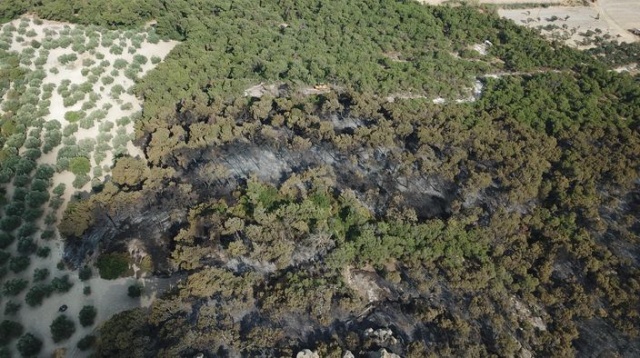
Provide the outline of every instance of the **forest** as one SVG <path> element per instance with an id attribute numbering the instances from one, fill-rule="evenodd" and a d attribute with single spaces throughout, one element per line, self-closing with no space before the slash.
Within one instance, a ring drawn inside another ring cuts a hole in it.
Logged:
<path id="1" fill-rule="evenodd" d="M 1 2 L 0 12 L 6 21 L 29 11 L 47 19 L 114 28 L 135 28 L 154 20 L 157 36 L 181 41 L 157 67 L 136 83 L 135 94 L 144 100 L 142 115 L 136 119 L 136 142 L 145 157 L 117 156 L 108 179 L 70 201 L 57 228 L 65 245 L 65 264 L 77 270 L 95 264 L 114 278 L 127 274 L 128 242 L 138 237 L 151 258 L 145 264 L 155 276 L 180 277 L 180 282 L 147 307 L 115 314 L 84 342 L 97 357 L 294 356 L 307 349 L 321 357 L 370 356 L 383 350 L 405 357 L 482 356 L 640 356 L 640 135 L 640 76 L 611 71 L 611 67 L 634 57 L 635 46 L 607 43 L 584 53 L 544 39 L 536 32 L 499 18 L 491 8 L 464 5 L 431 7 L 411 1 L 369 0 L 321 2 L 316 0 L 200 1 L 175 0 L 95 1 L 34 0 Z M 39 218 L 37 208 L 49 199 L 36 193 L 53 174 L 17 152 L 22 146 L 13 118 L 2 118 L 1 175 L 3 182 L 31 181 L 20 205 L 4 205 L 0 225 L 3 248 L 31 234 L 23 216 Z M 7 52 L 0 75 L 3 96 L 27 72 Z M 30 264 L 23 259 L 1 255 L 4 272 Z M 476 81 L 482 85 L 482 94 L 473 100 L 455 101 L 469 96 Z M 258 83 L 268 90 L 252 96 L 244 91 Z M 489 43 L 486 55 L 473 50 L 473 45 Z M 51 290 L 66 288 L 62 277 Z M 25 242 L 24 253 L 36 250 Z M 82 173 L 83 162 L 72 165 Z"/>

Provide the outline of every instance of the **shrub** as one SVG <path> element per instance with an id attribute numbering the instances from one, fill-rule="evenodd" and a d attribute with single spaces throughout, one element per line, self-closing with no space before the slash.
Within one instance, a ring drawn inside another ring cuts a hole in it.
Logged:
<path id="1" fill-rule="evenodd" d="M 16 257 L 12 257 L 9 261 L 9 269 L 15 273 L 18 273 L 25 270 L 30 264 L 30 258 L 27 256 L 18 256 Z"/>
<path id="2" fill-rule="evenodd" d="M 151 59 L 151 63 L 155 65 L 157 65 L 160 61 L 161 63 L 161 58 L 157 56 L 152 56 Z"/>
<path id="3" fill-rule="evenodd" d="M 114 98 L 118 99 L 120 95 L 125 92 L 125 90 L 123 86 L 119 84 L 117 84 L 111 87 L 110 93 L 113 99 Z"/>
<path id="4" fill-rule="evenodd" d="M 38 167 L 34 176 L 36 179 L 43 180 L 48 180 L 52 178 L 55 172 L 55 171 L 52 166 L 44 164 L 39 166 Z"/>
<path id="5" fill-rule="evenodd" d="M 5 320 L 0 323 L 0 346 L 8 344 L 11 340 L 20 337 L 23 331 L 23 327 L 20 323 L 8 320 Z"/>
<path id="6" fill-rule="evenodd" d="M 3 286 L 3 292 L 5 295 L 12 296 L 18 295 L 20 293 L 26 288 L 28 284 L 28 280 L 18 278 L 14 278 L 6 281 Z"/>
<path id="7" fill-rule="evenodd" d="M 69 111 L 65 113 L 64 118 L 70 123 L 74 123 L 78 121 L 86 116 L 86 112 L 79 110 L 81 111 Z"/>
<path id="8" fill-rule="evenodd" d="M 50 285 L 40 284 L 36 284 L 30 288 L 25 297 L 25 301 L 29 306 L 33 307 L 37 306 L 41 304 L 44 298 L 49 297 L 53 291 L 53 289 Z"/>
<path id="9" fill-rule="evenodd" d="M 42 341 L 29 332 L 19 339 L 17 346 L 17 349 L 23 357 L 29 357 L 36 356 L 40 351 L 42 347 Z"/>
<path id="10" fill-rule="evenodd" d="M 143 65 L 147 63 L 148 59 L 144 55 L 136 54 L 133 58 L 133 62 L 139 64 L 139 65 Z"/>
<path id="11" fill-rule="evenodd" d="M 54 320 L 50 326 L 50 330 L 54 344 L 69 338 L 76 332 L 75 323 L 71 320 L 65 315 L 60 315 Z"/>
<path id="12" fill-rule="evenodd" d="M 29 222 L 33 222 L 40 218 L 44 214 L 44 210 L 40 208 L 29 208 L 27 209 L 26 209 L 24 214 L 23 217 L 24 220 Z"/>
<path id="13" fill-rule="evenodd" d="M 96 337 L 92 335 L 87 335 L 78 341 L 77 346 L 81 351 L 85 351 L 89 349 L 94 345 L 96 341 Z"/>
<path id="14" fill-rule="evenodd" d="M 69 275 L 65 275 L 63 276 L 54 278 L 51 282 L 51 286 L 53 290 L 60 293 L 64 293 L 69 291 L 73 286 L 73 283 L 69 282 Z"/>
<path id="15" fill-rule="evenodd" d="M 13 302 L 14 301 L 8 301 L 5 306 L 4 312 L 5 316 L 13 315 L 17 313 L 20 309 L 21 308 L 21 304 Z"/>
<path id="16" fill-rule="evenodd" d="M 13 183 L 15 187 L 26 187 L 29 183 L 31 179 L 32 178 L 28 175 L 26 174 L 22 174 L 14 177 Z"/>
<path id="17" fill-rule="evenodd" d="M 48 278 L 50 273 L 48 269 L 46 268 L 39 269 L 41 268 L 39 268 L 34 271 L 33 280 L 34 282 L 41 281 L 42 281 Z"/>
<path id="18" fill-rule="evenodd" d="M 85 185 L 92 179 L 87 175 L 77 175 L 72 183 L 72 185 L 77 189 L 81 189 Z"/>
<path id="19" fill-rule="evenodd" d="M 112 253 L 108 254 L 104 254 L 100 256 L 97 262 L 97 266 L 99 271 L 100 277 L 104 279 L 115 279 L 123 275 L 128 271 L 129 261 L 127 255 L 123 253 Z"/>
<path id="20" fill-rule="evenodd" d="M 55 237 L 55 231 L 51 229 L 45 229 L 41 234 L 40 238 L 44 240 L 49 240 Z M 43 249 L 47 248 L 49 247 L 43 247 Z"/>
<path id="21" fill-rule="evenodd" d="M 16 216 L 7 216 L 1 219 L 0 220 L 0 229 L 7 232 L 10 232 L 14 230 L 18 227 L 19 227 L 22 221 L 20 217 Z M 15 192 L 14 191 L 14 201 L 16 198 Z"/>
<path id="22" fill-rule="evenodd" d="M 37 208 L 41 206 L 47 202 L 49 200 L 50 196 L 48 192 L 49 191 L 30 191 L 25 198 L 26 203 L 32 208 Z"/>
<path id="23" fill-rule="evenodd" d="M 89 173 L 91 169 L 91 164 L 89 160 L 85 157 L 76 157 L 71 159 L 69 165 L 70 171 L 76 175 L 85 175 Z"/>
<path id="24" fill-rule="evenodd" d="M 110 76 L 106 76 L 101 78 L 101 82 L 105 85 L 108 85 L 114 82 L 114 78 Z"/>
<path id="25" fill-rule="evenodd" d="M 15 239 L 13 236 L 3 231 L 0 231 L 0 249 L 3 249 L 7 247 L 13 243 Z"/>
<path id="26" fill-rule="evenodd" d="M 68 137 L 72 135 L 78 131 L 78 126 L 76 123 L 72 123 L 64 127 L 63 131 L 63 135 L 64 137 Z"/>
<path id="27" fill-rule="evenodd" d="M 36 255 L 43 258 L 48 257 L 51 252 L 51 248 L 48 246 L 38 247 L 38 251 L 36 251 Z M 47 230 L 45 231 L 44 230 L 40 236 L 41 239 L 43 239 L 47 240 L 52 238 L 54 234 L 54 230 Z M 45 232 L 51 232 L 51 236 L 47 235 L 47 237 L 43 237 L 43 236 Z"/>
<path id="28" fill-rule="evenodd" d="M 127 67 L 128 63 L 126 60 L 122 59 L 116 59 L 113 64 L 113 66 L 114 68 L 119 70 L 123 69 Z"/>
<path id="29" fill-rule="evenodd" d="M 83 294 L 87 296 L 91 294 L 91 287 L 89 286 L 85 286 L 83 289 Z"/>
<path id="30" fill-rule="evenodd" d="M 70 53 L 72 54 L 65 54 L 61 55 L 58 57 L 58 61 L 62 64 L 65 65 L 69 63 L 77 60 L 77 55 L 74 53 Z"/>
<path id="31" fill-rule="evenodd" d="M 17 249 L 18 253 L 25 255 L 28 255 L 33 253 L 37 250 L 37 246 L 33 239 L 24 237 L 18 240 Z"/>
<path id="32" fill-rule="evenodd" d="M 133 284 L 135 285 L 130 285 L 128 288 L 128 296 L 132 298 L 136 298 L 141 296 L 142 292 L 142 286 L 141 286 L 138 284 Z"/>
<path id="33" fill-rule="evenodd" d="M 83 281 L 89 280 L 92 276 L 92 271 L 90 267 L 88 266 L 84 266 L 79 270 L 78 275 L 80 280 Z"/>
<path id="34" fill-rule="evenodd" d="M 4 265 L 11 257 L 11 254 L 8 252 L 4 251 L 0 251 L 0 265 Z"/>
<path id="35" fill-rule="evenodd" d="M 79 315 L 79 320 L 80 324 L 84 327 L 90 326 L 94 324 L 95 319 L 97 315 L 97 311 L 95 307 L 91 306 L 87 305 L 89 306 L 85 306 L 80 310 Z"/>

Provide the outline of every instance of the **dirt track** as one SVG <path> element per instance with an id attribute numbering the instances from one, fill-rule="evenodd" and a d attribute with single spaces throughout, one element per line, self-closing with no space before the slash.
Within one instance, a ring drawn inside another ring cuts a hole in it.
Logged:
<path id="1" fill-rule="evenodd" d="M 595 7 L 602 15 L 621 28 L 626 31 L 632 28 L 640 28 L 640 1 L 636 0 L 598 0 L 594 5 Z M 636 37 L 637 41 L 640 37 Z"/>

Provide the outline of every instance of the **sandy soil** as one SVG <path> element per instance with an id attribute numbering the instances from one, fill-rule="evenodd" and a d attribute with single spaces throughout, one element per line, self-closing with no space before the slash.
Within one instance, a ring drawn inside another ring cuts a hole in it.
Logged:
<path id="1" fill-rule="evenodd" d="M 465 2 L 472 4 L 494 4 L 498 5 L 515 4 L 545 4 L 549 5 L 562 4 L 567 4 L 571 2 L 570 0 L 468 0 Z M 419 2 L 430 5 L 439 5 L 443 4 L 447 2 L 451 2 L 451 0 L 416 0 Z"/>
<path id="2" fill-rule="evenodd" d="M 579 7 L 557 6 L 559 7 L 502 10 L 501 8 L 498 13 L 505 18 L 513 20 L 517 24 L 536 28 L 549 25 L 556 26 L 557 29 L 549 31 L 543 31 L 543 34 L 550 37 L 561 35 L 566 35 L 565 41 L 568 45 L 581 48 L 589 47 L 582 45 L 587 31 L 602 31 L 602 35 L 606 34 L 610 35 L 612 40 L 615 39 L 621 42 L 632 42 L 639 39 L 617 24 L 613 18 L 604 15 L 605 13 L 596 6 L 592 7 Z M 554 22 L 554 17 L 557 18 Z"/>
<path id="3" fill-rule="evenodd" d="M 636 0 L 599 0 L 593 5 L 612 26 L 616 25 L 621 30 L 625 31 L 637 41 L 640 40 L 640 37 L 628 33 L 628 29 L 640 28 L 640 1 Z"/>
<path id="4" fill-rule="evenodd" d="M 66 294 L 55 294 L 44 300 L 42 306 L 32 308 L 24 303 L 24 297 L 29 288 L 12 300 L 22 302 L 22 308 L 16 317 L 25 327 L 25 332 L 30 332 L 41 338 L 44 343 L 40 356 L 49 356 L 56 348 L 67 347 L 67 356 L 73 357 L 87 355 L 78 351 L 75 345 L 77 341 L 115 313 L 138 306 L 149 306 L 157 292 L 162 292 L 172 282 L 162 279 L 151 278 L 139 280 L 146 288 L 146 294 L 140 299 L 132 299 L 127 296 L 127 287 L 135 281 L 133 277 L 110 281 L 94 278 L 84 283 L 79 281 L 75 272 L 57 270 L 56 264 L 62 259 L 63 243 L 58 239 L 47 241 L 38 240 L 38 245 L 51 247 L 51 253 L 45 260 L 32 254 L 29 269 L 17 274 L 10 272 L 5 279 L 19 277 L 31 280 L 36 268 L 47 268 L 51 272 L 48 280 L 68 274 L 75 286 Z M 77 60 L 67 64 L 60 63 L 59 56 L 74 53 L 71 46 L 50 49 L 44 68 L 46 75 L 41 84 L 54 83 L 57 89 L 64 80 L 79 85 L 87 81 L 88 74 L 83 74 L 84 61 L 93 60 L 93 68 L 105 60 L 109 62 L 100 77 L 111 76 L 113 83 L 105 83 L 100 80 L 93 85 L 93 95 L 96 99 L 94 108 L 88 109 L 87 113 L 97 109 L 105 109 L 107 115 L 95 122 L 92 128 L 81 128 L 75 133 L 76 141 L 90 138 L 95 140 L 100 133 L 98 127 L 110 121 L 113 125 L 109 133 L 113 139 L 130 137 L 134 130 L 134 122 L 117 124 L 117 120 L 124 117 L 133 117 L 141 111 L 141 101 L 134 96 L 125 92 L 116 99 L 111 97 L 111 90 L 117 83 L 127 91 L 135 82 L 124 75 L 124 68 L 115 73 L 114 62 L 120 58 L 132 64 L 135 54 L 142 54 L 148 57 L 138 77 L 155 67 L 151 62 L 151 55 L 163 59 L 177 43 L 161 41 L 155 44 L 144 40 L 138 49 L 130 53 L 127 48 L 134 47 L 131 36 L 127 37 L 124 32 L 109 33 L 119 38 L 113 43 L 122 42 L 124 51 L 119 55 L 111 54 L 108 47 L 98 46 L 92 53 L 88 51 L 77 55 Z M 11 49 L 19 53 L 31 47 L 31 39 L 42 43 L 46 38 L 57 39 L 66 36 L 64 32 L 77 30 L 76 26 L 43 20 L 40 24 L 35 24 L 32 18 L 27 18 L 29 22 L 27 30 L 35 30 L 35 36 L 18 35 L 14 30 Z M 50 338 L 49 325 L 58 314 L 58 309 L 64 303 L 70 308 L 64 313 L 76 322 L 76 332 L 70 340 L 55 345 Z M 49 114 L 43 118 L 48 121 L 56 119 L 62 124 L 62 128 L 69 124 L 64 117 L 66 112 L 80 110 L 89 99 L 89 95 L 74 105 L 66 107 L 60 94 L 54 90 L 50 99 Z M 52 190 L 58 183 L 64 183 L 67 189 L 62 197 L 66 203 L 57 211 L 59 220 L 68 201 L 75 191 L 72 184 L 75 177 L 69 170 L 54 174 Z M 83 305 L 94 305 L 98 312 L 95 326 L 83 329 L 77 321 L 78 313 Z M 61 145 L 38 159 L 39 164 L 56 164 L 58 151 Z M 105 159 L 98 162 L 92 153 L 92 167 L 112 167 L 113 153 L 111 149 Z M 128 140 L 122 150 L 134 156 L 138 155 L 144 158 L 141 151 Z M 85 296 L 82 291 L 86 284 L 92 288 L 91 296 Z M 9 195 L 14 191 L 10 183 L 4 187 Z M 23 20 L 19 19 L 11 22 L 17 29 Z M 36 59 L 43 47 L 36 49 L 32 60 Z M 26 38 L 23 42 L 16 41 L 17 35 Z M 104 171 L 98 178 L 103 179 L 108 173 Z M 82 189 L 91 190 L 88 182 Z M 39 222 L 41 228 L 45 227 L 42 218 Z M 15 243 L 8 249 L 16 251 Z M 37 69 L 31 63 L 31 70 Z M 38 232 L 33 237 L 40 237 Z M 55 68 L 57 73 L 51 72 Z"/>

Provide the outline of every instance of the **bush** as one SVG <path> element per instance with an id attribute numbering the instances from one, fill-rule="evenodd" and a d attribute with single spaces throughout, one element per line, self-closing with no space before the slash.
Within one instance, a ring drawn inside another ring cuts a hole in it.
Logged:
<path id="1" fill-rule="evenodd" d="M 4 265 L 11 257 L 11 254 L 8 252 L 4 251 L 0 251 L 0 265 Z"/>
<path id="2" fill-rule="evenodd" d="M 138 54 L 133 56 L 133 62 L 139 64 L 139 65 L 143 65 L 147 63 L 148 59 L 143 55 Z"/>
<path id="3" fill-rule="evenodd" d="M 65 113 L 64 118 L 70 123 L 74 123 L 82 119 L 83 118 L 85 118 L 86 114 L 84 111 L 80 110 L 81 111 L 69 111 Z"/>
<path id="4" fill-rule="evenodd" d="M 15 239 L 13 236 L 3 231 L 0 231 L 0 249 L 4 249 L 13 243 Z"/>
<path id="5" fill-rule="evenodd" d="M 38 257 L 45 258 L 49 256 L 51 250 L 50 248 L 45 246 L 46 247 L 41 247 L 37 250 L 36 254 Z M 52 232 L 51 230 L 48 231 Z M 44 232 L 43 233 L 44 235 Z"/>
<path id="6" fill-rule="evenodd" d="M 73 187 L 77 189 L 81 189 L 85 185 L 91 180 L 89 176 L 87 175 L 77 175 L 72 183 Z"/>
<path id="7" fill-rule="evenodd" d="M 50 330 L 54 344 L 69 338 L 74 334 L 76 329 L 73 321 L 69 319 L 66 315 L 60 315 L 54 320 L 50 326 Z"/>
<path id="8" fill-rule="evenodd" d="M 0 346 L 8 344 L 12 339 L 20 337 L 23 331 L 23 327 L 20 323 L 8 320 L 5 320 L 0 323 Z"/>
<path id="9" fill-rule="evenodd" d="M 114 78 L 110 76 L 106 76 L 101 78 L 101 82 L 105 85 L 108 85 L 114 82 Z"/>
<path id="10" fill-rule="evenodd" d="M 95 307 L 91 306 L 87 305 L 89 306 L 83 306 L 79 313 L 79 320 L 80 324 L 84 327 L 87 327 L 93 325 L 95 321 L 95 319 L 97 315 L 97 311 Z"/>
<path id="11" fill-rule="evenodd" d="M 62 293 L 68 292 L 73 286 L 73 285 L 74 284 L 69 281 L 69 275 L 65 275 L 63 276 L 54 278 L 51 282 L 51 288 L 57 292 Z"/>
<path id="12" fill-rule="evenodd" d="M 33 222 L 40 218 L 41 218 L 44 213 L 44 210 L 39 208 L 29 208 L 27 209 L 26 209 L 24 214 L 23 216 L 24 220 L 25 220 L 29 222 Z"/>
<path id="13" fill-rule="evenodd" d="M 136 298 L 141 296 L 142 292 L 142 286 L 138 284 L 133 284 L 135 285 L 130 285 L 128 288 L 128 296 L 132 298 Z"/>
<path id="14" fill-rule="evenodd" d="M 41 269 L 37 269 L 34 271 L 33 280 L 34 282 L 41 281 L 42 281 L 48 278 L 50 273 L 50 272 L 47 268 L 43 268 Z"/>
<path id="15" fill-rule="evenodd" d="M 49 240 L 55 237 L 55 231 L 51 229 L 46 229 L 41 233 L 40 238 L 44 240 Z M 50 250 L 48 247 L 44 247 L 42 248 L 41 248 L 37 251 L 40 251 L 44 249 L 48 249 L 47 252 L 47 257 Z M 38 255 L 39 256 L 40 256 L 39 252 Z"/>
<path id="16" fill-rule="evenodd" d="M 85 286 L 83 289 L 83 293 L 86 297 L 87 296 L 91 294 L 91 287 L 89 286 Z"/>
<path id="17" fill-rule="evenodd" d="M 89 349 L 94 345 L 96 341 L 96 337 L 92 335 L 87 335 L 78 341 L 77 346 L 81 351 L 85 351 Z"/>
<path id="18" fill-rule="evenodd" d="M 85 157 L 76 157 L 71 159 L 69 165 L 70 171 L 76 175 L 85 175 L 89 173 L 91 169 L 91 164 L 89 160 Z"/>
<path id="19" fill-rule="evenodd" d="M 68 137 L 72 135 L 78 131 L 78 126 L 76 123 L 72 123 L 64 127 L 63 131 L 63 135 L 64 137 Z"/>
<path id="20" fill-rule="evenodd" d="M 49 285 L 42 284 L 38 284 L 31 287 L 27 293 L 25 297 L 25 301 L 29 306 L 33 307 L 37 306 L 41 304 L 44 298 L 49 297 L 53 291 L 52 287 Z"/>
<path id="21" fill-rule="evenodd" d="M 129 261 L 127 255 L 123 253 L 111 253 L 109 254 L 104 254 L 100 256 L 97 262 L 97 266 L 99 271 L 100 277 L 104 279 L 116 279 L 122 276 L 128 271 L 129 267 Z"/>
<path id="22" fill-rule="evenodd" d="M 14 301 L 8 301 L 5 306 L 4 312 L 5 316 L 13 315 L 17 313 L 20 309 L 21 308 L 21 304 L 13 302 Z"/>
<path id="23" fill-rule="evenodd" d="M 0 229 L 7 232 L 10 232 L 14 230 L 19 227 L 22 221 L 21 217 L 15 216 L 7 216 L 1 219 L 0 220 Z M 15 199 L 15 192 L 14 194 L 14 201 Z"/>
<path id="24" fill-rule="evenodd" d="M 17 346 L 17 349 L 23 357 L 29 357 L 36 356 L 40 351 L 42 347 L 42 341 L 29 332 L 19 339 Z"/>
<path id="25" fill-rule="evenodd" d="M 11 296 L 15 296 L 22 292 L 27 286 L 28 285 L 28 281 L 24 279 L 16 278 L 8 280 L 4 283 L 3 289 L 3 293 L 6 295 Z"/>
<path id="26" fill-rule="evenodd" d="M 74 53 L 70 53 L 72 54 L 65 54 L 61 55 L 58 57 L 58 61 L 62 64 L 65 65 L 69 63 L 77 60 L 77 55 Z"/>
<path id="27" fill-rule="evenodd" d="M 78 275 L 80 280 L 83 281 L 89 280 L 92 276 L 92 271 L 90 267 L 86 266 L 84 266 L 79 270 Z"/>
<path id="28" fill-rule="evenodd" d="M 64 183 L 60 183 L 52 190 L 53 194 L 57 196 L 63 196 L 66 189 L 66 185 Z"/>
<path id="29" fill-rule="evenodd" d="M 30 264 L 30 258 L 27 256 L 19 256 L 15 257 L 12 257 L 9 262 L 9 269 L 15 273 L 18 273 L 25 270 Z"/>
<path id="30" fill-rule="evenodd" d="M 20 216 L 24 214 L 25 208 L 24 202 L 20 201 L 15 201 L 4 207 L 4 209 L 5 215 L 14 216 Z M 14 186 L 15 184 L 15 179 L 14 181 Z"/>
<path id="31" fill-rule="evenodd" d="M 37 250 L 37 246 L 32 238 L 22 238 L 18 240 L 17 249 L 18 253 L 25 255 L 28 255 L 33 253 Z"/>
<path id="32" fill-rule="evenodd" d="M 159 63 L 160 61 L 161 63 L 161 58 L 157 56 L 152 56 L 151 59 L 151 63 L 155 65 Z"/>

